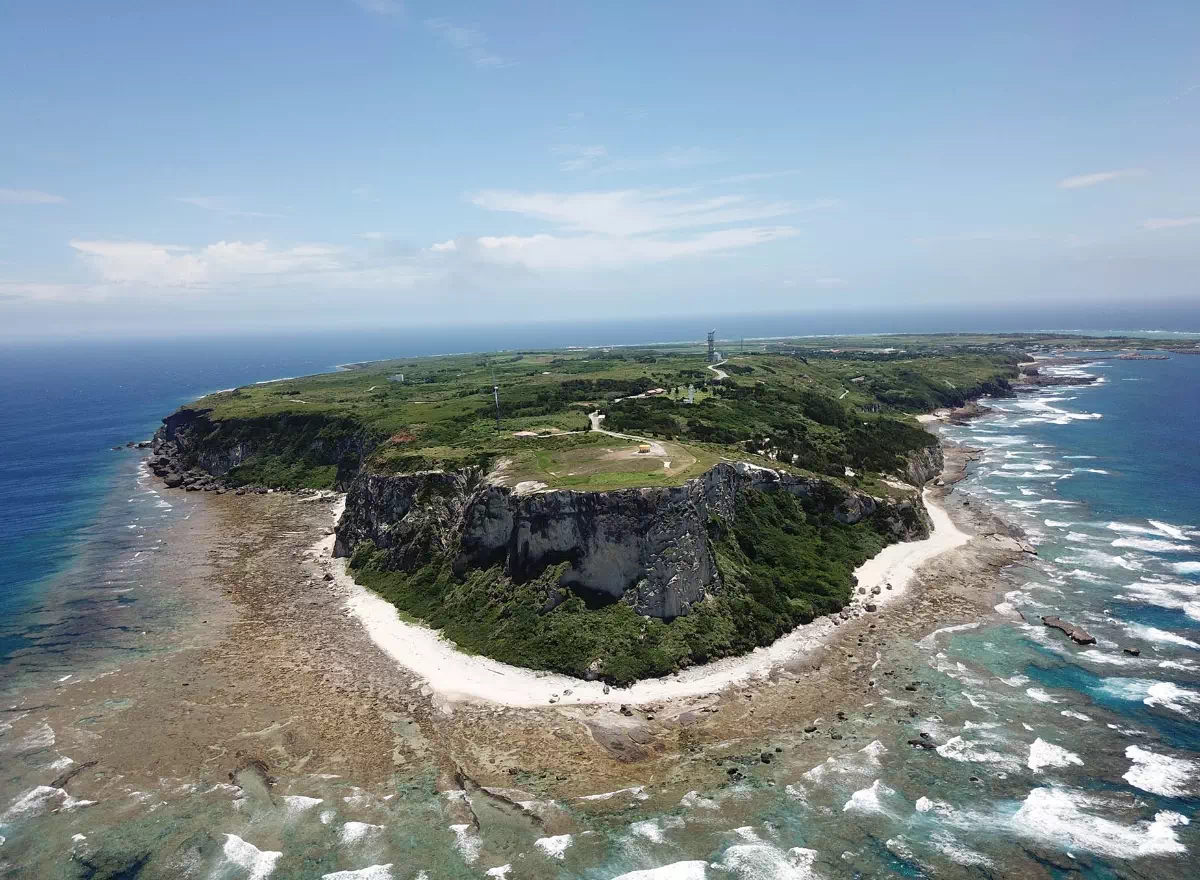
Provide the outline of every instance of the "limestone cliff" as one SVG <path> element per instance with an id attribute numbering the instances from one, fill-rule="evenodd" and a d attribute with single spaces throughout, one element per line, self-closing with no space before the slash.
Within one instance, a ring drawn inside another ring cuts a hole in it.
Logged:
<path id="1" fill-rule="evenodd" d="M 361 541 L 369 540 L 389 553 L 389 567 L 408 572 L 439 555 L 452 555 L 456 572 L 499 564 L 516 581 L 532 579 L 554 564 L 570 563 L 559 585 L 600 601 L 625 601 L 643 615 L 669 619 L 686 614 L 693 604 L 722 588 L 720 571 L 710 545 L 710 530 L 735 520 L 738 494 L 746 490 L 784 491 L 808 500 L 815 511 L 831 513 L 841 523 L 852 524 L 868 518 L 897 541 L 928 536 L 928 518 L 919 498 L 897 503 L 846 490 L 826 480 L 794 476 L 741 463 L 722 463 L 680 486 L 593 492 L 558 490 L 519 494 L 509 488 L 488 483 L 477 470 L 389 476 L 362 473 L 349 488 L 345 515 L 338 525 L 335 553 L 348 556 Z M 925 462 L 914 465 L 914 483 L 933 463 Z"/>
<path id="2" fill-rule="evenodd" d="M 936 477 L 942 472 L 944 465 L 944 458 L 941 444 L 925 447 L 906 456 L 906 465 L 902 474 L 911 485 L 920 487 Z"/>
<path id="3" fill-rule="evenodd" d="M 282 456 L 290 462 L 302 462 L 305 466 L 337 468 L 334 483 L 338 488 L 346 489 L 382 438 L 366 431 L 354 420 L 315 414 L 282 413 L 243 419 L 210 420 L 209 410 L 185 407 L 165 418 L 153 441 L 152 469 L 160 476 L 176 475 L 186 484 L 189 476 L 207 486 L 214 485 L 207 477 L 222 478 L 240 466 L 265 457 Z"/>

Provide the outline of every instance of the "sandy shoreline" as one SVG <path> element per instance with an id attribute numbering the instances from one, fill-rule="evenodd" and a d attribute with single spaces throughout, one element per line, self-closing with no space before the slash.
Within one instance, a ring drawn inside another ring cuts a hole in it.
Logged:
<path id="1" fill-rule="evenodd" d="M 433 629 L 402 621 L 393 605 L 352 580 L 344 559 L 332 559 L 333 536 L 329 535 L 313 547 L 314 556 L 328 564 L 337 584 L 347 594 L 346 610 L 360 621 L 372 641 L 399 665 L 423 679 L 435 695 L 448 702 L 471 702 L 513 707 L 547 706 L 553 700 L 559 705 L 636 705 L 710 695 L 734 685 L 765 678 L 775 669 L 820 650 L 829 643 L 838 628 L 829 616 L 800 627 L 774 643 L 745 655 L 722 659 L 661 678 L 641 681 L 628 688 L 609 688 L 606 694 L 604 684 L 512 666 L 488 658 L 463 654 Z M 944 509 L 925 490 L 923 496 L 934 527 L 928 539 L 890 545 L 854 571 L 865 594 L 851 598 L 852 616 L 867 614 L 863 606 L 866 598 L 882 608 L 903 596 L 918 569 L 926 562 L 969 541 L 971 536 L 956 527 Z M 344 508 L 344 499 L 334 509 L 335 522 Z M 876 585 L 882 590 L 878 596 L 869 595 Z"/>

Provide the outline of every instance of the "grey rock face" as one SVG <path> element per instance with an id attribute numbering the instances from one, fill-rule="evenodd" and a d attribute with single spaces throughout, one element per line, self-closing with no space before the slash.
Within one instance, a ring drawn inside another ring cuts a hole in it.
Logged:
<path id="1" fill-rule="evenodd" d="M 927 517 L 921 503 L 892 503 L 857 493 L 847 493 L 826 481 L 793 476 L 744 464 L 722 463 L 681 486 L 590 492 L 558 490 L 519 495 L 509 488 L 487 484 L 477 470 L 387 476 L 362 474 L 350 487 L 345 514 L 337 528 L 335 553 L 347 557 L 358 543 L 368 539 L 391 553 L 391 565 L 398 570 L 413 570 L 440 554 L 452 554 L 456 572 L 499 564 L 517 581 L 532 579 L 553 564 L 570 563 L 560 584 L 601 601 L 625 601 L 641 614 L 668 619 L 686 614 L 704 596 L 721 591 L 722 581 L 709 541 L 710 521 L 734 521 L 738 494 L 750 488 L 787 492 L 809 499 L 847 525 L 871 516 L 900 541 L 928 535 Z"/>
<path id="2" fill-rule="evenodd" d="M 221 477 L 259 453 L 279 452 L 279 445 L 290 446 L 289 453 L 302 453 L 311 461 L 338 466 L 336 485 L 346 488 L 379 442 L 380 438 L 343 423 L 323 421 L 287 413 L 250 420 L 227 420 L 212 422 L 206 409 L 182 408 L 164 419 L 153 440 L 154 451 L 168 455 L 179 469 L 197 468 L 215 477 Z M 339 429 L 326 433 L 316 429 L 326 424 Z M 296 436 L 306 438 L 297 445 L 293 442 Z"/>
<path id="3" fill-rule="evenodd" d="M 944 460 L 943 451 L 940 444 L 927 447 L 909 455 L 903 475 L 910 484 L 919 488 L 939 475 L 944 468 Z"/>

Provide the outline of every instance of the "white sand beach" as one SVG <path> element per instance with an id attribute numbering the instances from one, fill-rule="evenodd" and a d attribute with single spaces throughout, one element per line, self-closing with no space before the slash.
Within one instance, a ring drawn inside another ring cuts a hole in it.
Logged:
<path id="1" fill-rule="evenodd" d="M 346 608 L 362 623 L 373 642 L 403 667 L 425 680 L 431 690 L 447 703 L 466 701 L 516 707 L 547 706 L 553 698 L 558 705 L 643 704 L 711 694 L 730 686 L 768 676 L 772 670 L 823 647 L 837 627 L 828 616 L 801 627 L 776 642 L 745 655 L 723 659 L 657 679 L 644 680 L 628 688 L 610 688 L 606 694 L 603 683 L 525 669 L 461 652 L 435 630 L 402 621 L 393 605 L 352 580 L 344 559 L 330 559 L 334 538 L 331 534 L 312 548 L 319 559 L 328 561 L 337 583 L 347 592 Z M 866 613 L 862 607 L 866 598 L 882 608 L 904 594 L 915 572 L 923 563 L 970 540 L 970 536 L 958 529 L 926 490 L 924 497 L 934 528 L 928 539 L 891 545 L 856 569 L 859 586 L 866 589 L 866 596 L 856 594 L 850 603 L 854 614 Z M 335 506 L 335 519 L 340 517 L 345 500 Z M 878 596 L 869 596 L 875 585 L 883 590 Z"/>

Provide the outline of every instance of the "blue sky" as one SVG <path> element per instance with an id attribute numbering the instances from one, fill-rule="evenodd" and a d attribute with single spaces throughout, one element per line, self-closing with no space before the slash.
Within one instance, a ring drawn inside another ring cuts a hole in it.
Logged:
<path id="1" fill-rule="evenodd" d="M 777 312 L 1012 300 L 1018 303 L 1200 299 L 1200 2 L 624 3 L 440 3 L 392 0 L 91 3 L 11 0 L 0 18 L 0 336 L 442 324 L 455 321 L 615 318 L 688 312 Z"/>

